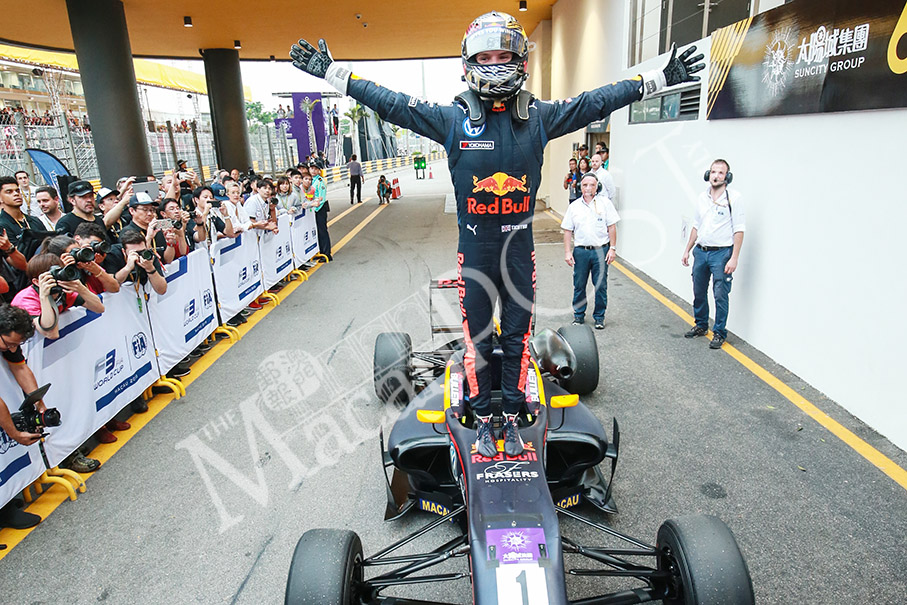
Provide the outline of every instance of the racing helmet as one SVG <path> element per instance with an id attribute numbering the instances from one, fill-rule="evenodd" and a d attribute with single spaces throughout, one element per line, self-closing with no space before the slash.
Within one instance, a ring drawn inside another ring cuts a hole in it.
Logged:
<path id="1" fill-rule="evenodd" d="M 529 41 L 523 28 L 513 16 L 499 12 L 489 12 L 475 19 L 467 29 L 462 42 L 461 53 L 464 70 L 464 78 L 469 88 L 485 99 L 506 99 L 517 93 L 528 76 L 528 63 Z M 503 64 L 479 64 L 476 60 L 477 54 L 487 51 L 509 51 L 514 55 L 510 62 Z"/>

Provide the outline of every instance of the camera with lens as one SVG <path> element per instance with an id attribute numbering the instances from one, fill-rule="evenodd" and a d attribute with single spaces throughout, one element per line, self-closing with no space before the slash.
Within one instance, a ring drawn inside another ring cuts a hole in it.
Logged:
<path id="1" fill-rule="evenodd" d="M 94 253 L 99 254 L 107 254 L 111 251 L 111 246 L 109 242 L 105 241 L 97 241 L 91 243 L 90 247 Z"/>
<path id="2" fill-rule="evenodd" d="M 74 260 L 78 263 L 86 263 L 94 261 L 95 257 L 95 251 L 90 247 L 85 247 L 72 250 L 70 254 Z"/>
<path id="3" fill-rule="evenodd" d="M 50 427 L 56 427 L 61 425 L 61 416 L 59 410 L 55 408 L 48 408 L 43 412 L 39 412 L 36 407 L 36 403 L 41 400 L 51 385 L 47 384 L 26 396 L 18 411 L 10 414 L 12 420 L 17 431 L 28 433 L 39 433 L 45 436 L 44 429 Z"/>
<path id="4" fill-rule="evenodd" d="M 80 269 L 73 265 L 61 266 L 57 265 L 53 265 L 49 268 L 49 272 L 54 279 L 58 281 L 76 281 L 80 280 L 83 274 Z M 92 260 L 93 258 L 93 252 L 92 254 Z"/>
<path id="5" fill-rule="evenodd" d="M 210 204 L 212 208 L 219 208 L 223 205 L 221 200 L 214 199 L 212 200 L 211 200 Z"/>
<path id="6" fill-rule="evenodd" d="M 269 204 L 272 206 L 276 206 L 279 202 L 278 198 L 274 197 L 271 197 L 269 200 Z"/>
<path id="7" fill-rule="evenodd" d="M 178 230 L 182 229 L 183 225 L 182 221 L 180 220 L 171 220 L 171 227 L 174 229 Z"/>
<path id="8" fill-rule="evenodd" d="M 61 426 L 61 416 L 58 408 L 47 408 L 43 413 L 37 411 L 34 403 L 27 402 L 22 404 L 18 412 L 11 413 L 11 417 L 15 426 L 18 431 L 26 433 L 43 433 L 45 428 Z"/>
<path id="9" fill-rule="evenodd" d="M 143 260 L 150 261 L 154 258 L 154 252 L 148 248 L 137 251 L 137 253 Z"/>

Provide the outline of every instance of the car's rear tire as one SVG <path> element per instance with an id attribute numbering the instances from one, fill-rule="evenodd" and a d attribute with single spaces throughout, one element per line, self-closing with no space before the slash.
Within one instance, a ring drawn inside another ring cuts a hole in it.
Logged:
<path id="1" fill-rule="evenodd" d="M 328 529 L 314 529 L 305 532 L 298 542 L 293 557 L 288 577 L 285 596 L 285 605 L 353 605 L 358 602 L 357 587 L 362 579 L 362 548 L 360 539 L 356 533 L 348 530 Z"/>
<path id="2" fill-rule="evenodd" d="M 381 333 L 376 337 L 374 356 L 374 380 L 376 393 L 382 401 L 399 405 L 407 405 L 414 396 L 412 357 L 412 343 L 409 334 L 398 332 L 393 333 Z"/>
<path id="3" fill-rule="evenodd" d="M 559 380 L 561 386 L 570 392 L 581 395 L 589 394 L 597 388 L 599 381 L 599 359 L 597 343 L 592 329 L 586 325 L 570 325 L 559 327 L 558 332 L 565 339 L 572 349 L 576 359 L 576 368 L 571 378 Z"/>
<path id="4" fill-rule="evenodd" d="M 656 546 L 659 551 L 658 569 L 670 571 L 673 575 L 667 584 L 663 601 L 664 605 L 753 605 L 755 600 L 751 578 L 745 561 L 729 528 L 717 517 L 701 515 L 691 515 L 665 521 L 658 530 Z"/>

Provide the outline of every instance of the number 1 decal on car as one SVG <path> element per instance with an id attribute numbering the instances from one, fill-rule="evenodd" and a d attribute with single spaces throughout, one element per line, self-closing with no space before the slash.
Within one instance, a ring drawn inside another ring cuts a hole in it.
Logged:
<path id="1" fill-rule="evenodd" d="M 496 569 L 498 596 L 498 605 L 549 605 L 548 592 L 544 569 L 534 564 L 520 564 L 502 565 Z"/>

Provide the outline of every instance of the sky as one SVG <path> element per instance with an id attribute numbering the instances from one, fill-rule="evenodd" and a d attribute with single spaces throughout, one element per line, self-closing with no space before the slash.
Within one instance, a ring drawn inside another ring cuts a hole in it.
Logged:
<path id="1" fill-rule="evenodd" d="M 376 82 L 389 89 L 413 95 L 422 96 L 422 64 L 425 63 L 425 99 L 437 102 L 451 102 L 455 95 L 465 90 L 466 86 L 462 79 L 462 64 L 459 58 L 440 59 L 381 61 L 362 61 L 346 63 L 356 75 Z M 250 61 L 240 63 L 243 85 L 251 87 L 253 100 L 263 103 L 266 110 L 276 109 L 280 103 L 286 104 L 287 99 L 276 98 L 273 93 L 312 92 L 335 91 L 324 80 L 314 77 L 295 68 L 288 62 L 272 62 Z M 204 67 L 201 60 L 194 61 L 160 60 L 165 64 L 204 74 Z M 338 101 L 338 107 L 342 112 L 348 109 L 350 98 Z"/>

